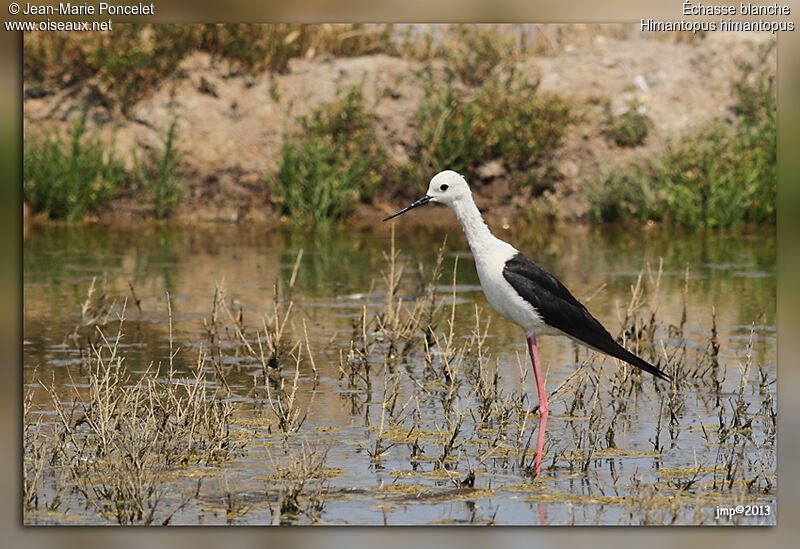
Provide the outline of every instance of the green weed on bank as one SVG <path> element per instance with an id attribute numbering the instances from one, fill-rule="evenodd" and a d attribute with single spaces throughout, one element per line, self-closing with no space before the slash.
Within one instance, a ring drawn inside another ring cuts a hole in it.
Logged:
<path id="1" fill-rule="evenodd" d="M 78 220 L 87 212 L 99 210 L 107 203 L 125 176 L 123 167 L 116 157 L 113 147 L 106 147 L 96 134 L 88 134 L 86 128 L 86 113 L 73 120 L 68 140 L 64 140 L 55 130 L 49 130 L 41 137 L 33 137 L 29 134 L 25 140 L 23 162 L 24 166 L 23 187 L 25 200 L 34 211 L 43 212 L 47 217 Z"/>
<path id="2" fill-rule="evenodd" d="M 620 147 L 634 147 L 643 144 L 644 141 L 653 125 L 652 119 L 647 115 L 638 99 L 634 99 L 628 103 L 627 110 L 619 115 L 612 115 L 610 111 L 610 106 L 606 105 L 606 120 L 603 132 L 607 138 Z"/>
<path id="3" fill-rule="evenodd" d="M 176 130 L 178 117 L 174 116 L 163 142 L 164 150 L 162 154 L 158 155 L 152 151 L 142 161 L 134 154 L 137 184 L 144 198 L 152 203 L 153 213 L 156 219 L 162 219 L 168 216 L 178 205 L 184 190 L 183 184 L 176 174 L 181 155 L 175 151 Z"/>
<path id="4" fill-rule="evenodd" d="M 151 205 L 154 218 L 161 219 L 168 217 L 178 206 L 183 192 L 183 185 L 176 173 L 181 156 L 175 151 L 177 117 L 174 118 L 163 140 L 164 148 L 161 154 L 150 151 L 140 159 L 134 150 L 134 168 L 128 173 L 116 155 L 113 145 L 107 146 L 96 133 L 88 133 L 86 126 L 86 111 L 73 120 L 68 140 L 64 140 L 56 130 L 46 130 L 42 136 L 27 135 L 24 144 L 24 199 L 33 211 L 52 219 L 79 220 L 86 215 L 106 208 L 110 200 L 121 191 L 134 190 L 141 200 Z"/>
<path id="5" fill-rule="evenodd" d="M 333 102 L 323 105 L 301 121 L 303 133 L 297 140 L 287 134 L 284 138 L 278 172 L 275 176 L 267 175 L 267 182 L 280 211 L 289 216 L 293 224 L 299 226 L 321 226 L 343 219 L 352 212 L 360 201 L 372 199 L 387 162 L 387 154 L 377 142 L 372 124 L 372 116 L 365 107 L 362 89 L 357 86 L 340 93 Z"/>
<path id="6" fill-rule="evenodd" d="M 418 157 L 426 174 L 445 169 L 452 169 L 473 178 L 479 165 L 490 160 L 499 160 L 520 187 L 531 187 L 536 194 L 550 187 L 558 174 L 554 158 L 555 153 L 562 143 L 568 126 L 572 121 L 570 106 L 562 97 L 554 93 L 543 93 L 538 90 L 538 83 L 521 79 L 512 71 L 509 75 L 494 77 L 476 91 L 456 87 L 452 79 L 437 87 L 429 81 L 425 89 L 426 95 L 416 116 L 420 124 Z"/>
<path id="7" fill-rule="evenodd" d="M 148 95 L 160 82 L 173 76 L 184 58 L 193 52 L 201 51 L 230 62 L 231 70 L 252 73 L 263 71 L 283 72 L 291 58 L 327 53 L 338 56 L 360 55 L 391 50 L 392 26 L 355 24 L 343 25 L 274 24 L 268 25 L 240 24 L 186 24 L 180 25 L 116 24 L 113 33 L 26 33 L 24 40 L 23 72 L 26 82 L 44 94 L 92 78 L 107 107 L 119 108 L 123 113 L 138 100 Z"/>
<path id="8" fill-rule="evenodd" d="M 693 229 L 702 226 L 721 228 L 738 226 L 746 222 L 763 224 L 775 222 L 776 175 L 774 125 L 757 129 L 739 126 L 731 127 L 721 122 L 714 122 L 671 144 L 663 155 L 643 165 L 634 167 L 625 172 L 615 169 L 605 175 L 598 184 L 591 186 L 588 190 L 592 216 L 598 221 L 647 220 L 670 222 Z"/>
<path id="9" fill-rule="evenodd" d="M 703 226 L 721 228 L 738 226 L 743 223 L 774 224 L 776 220 L 776 192 L 777 178 L 776 155 L 777 135 L 774 75 L 768 68 L 767 58 L 772 50 L 774 45 L 761 51 L 761 63 L 743 64 L 738 78 L 732 82 L 738 101 L 735 118 L 730 122 L 716 120 L 670 143 L 665 153 L 653 160 L 628 169 L 613 168 L 595 184 L 589 186 L 587 191 L 592 217 L 597 221 L 648 220 L 669 222 L 691 228 Z"/>

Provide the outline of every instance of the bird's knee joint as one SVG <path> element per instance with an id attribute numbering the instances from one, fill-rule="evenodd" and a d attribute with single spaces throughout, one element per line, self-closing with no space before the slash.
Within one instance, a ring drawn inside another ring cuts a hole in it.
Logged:
<path id="1" fill-rule="evenodd" d="M 541 416 L 547 417 L 549 414 L 549 405 L 547 404 L 541 405 L 540 403 L 539 411 Z"/>

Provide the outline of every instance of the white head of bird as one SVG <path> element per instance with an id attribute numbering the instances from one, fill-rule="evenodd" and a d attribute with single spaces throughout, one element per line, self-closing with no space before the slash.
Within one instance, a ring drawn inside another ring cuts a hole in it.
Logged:
<path id="1" fill-rule="evenodd" d="M 431 180 L 426 195 L 412 203 L 411 205 L 384 219 L 384 221 L 394 218 L 412 209 L 431 203 L 440 203 L 448 206 L 455 214 L 461 225 L 480 270 L 480 265 L 483 261 L 492 259 L 503 260 L 509 254 L 513 255 L 516 251 L 512 246 L 498 239 L 491 234 L 474 202 L 471 190 L 464 177 L 453 170 L 446 170 L 436 174 Z"/>
<path id="2" fill-rule="evenodd" d="M 435 175 L 431 180 L 426 195 L 412 203 L 411 205 L 392 215 L 384 219 L 384 221 L 394 218 L 410 210 L 424 205 L 430 202 L 444 204 L 451 208 L 458 215 L 461 206 L 473 205 L 472 193 L 464 177 L 456 172 L 451 170 L 445 170 Z"/>
<path id="3" fill-rule="evenodd" d="M 452 208 L 455 203 L 465 199 L 472 200 L 472 193 L 464 177 L 456 172 L 451 170 L 446 170 L 437 174 L 431 179 L 426 196 L 430 196 L 430 201 L 445 204 Z"/>

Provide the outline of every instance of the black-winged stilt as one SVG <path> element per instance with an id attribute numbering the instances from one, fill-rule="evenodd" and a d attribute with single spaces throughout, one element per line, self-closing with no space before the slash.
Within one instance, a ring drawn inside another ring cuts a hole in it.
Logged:
<path id="1" fill-rule="evenodd" d="M 426 195 L 402 210 L 384 219 L 386 221 L 417 207 L 433 202 L 445 204 L 454 212 L 461 224 L 473 255 L 481 285 L 488 301 L 501 316 L 521 327 L 526 336 L 539 398 L 540 423 L 537 438 L 537 452 L 534 463 L 539 476 L 546 425 L 549 409 L 537 348 L 536 335 L 565 335 L 591 348 L 624 361 L 662 379 L 670 379 L 664 372 L 623 348 L 588 310 L 571 293 L 557 278 L 523 255 L 511 245 L 497 238 L 490 232 L 473 200 L 471 191 L 464 177 L 453 171 L 447 170 L 439 173 L 432 178 Z"/>

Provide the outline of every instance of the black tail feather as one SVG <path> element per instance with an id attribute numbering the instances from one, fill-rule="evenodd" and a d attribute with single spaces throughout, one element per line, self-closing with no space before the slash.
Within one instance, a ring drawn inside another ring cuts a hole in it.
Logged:
<path id="1" fill-rule="evenodd" d="M 612 339 L 603 348 L 597 349 L 609 355 L 624 361 L 646 372 L 651 374 L 655 377 L 668 381 L 671 379 L 668 374 L 632 353 L 620 345 Z"/>
<path id="2" fill-rule="evenodd" d="M 519 295 L 533 307 L 546 324 L 561 331 L 566 335 L 594 349 L 624 361 L 660 379 L 669 380 L 669 376 L 661 370 L 628 351 L 618 343 L 602 325 L 569 291 L 562 283 L 551 274 L 518 252 L 514 257 L 506 262 L 503 271 L 503 276 Z"/>

